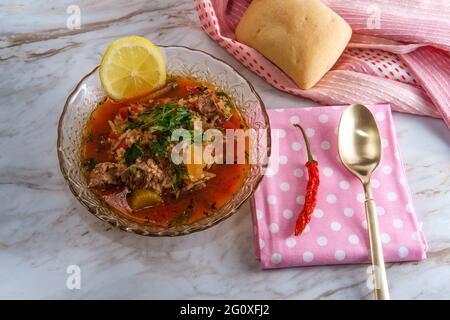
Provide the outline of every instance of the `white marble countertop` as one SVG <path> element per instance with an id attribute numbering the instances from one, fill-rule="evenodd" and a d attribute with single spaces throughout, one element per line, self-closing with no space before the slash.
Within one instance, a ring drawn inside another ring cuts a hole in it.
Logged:
<path id="1" fill-rule="evenodd" d="M 366 285 L 365 265 L 330 266 L 261 271 L 253 253 L 251 216 L 248 203 L 231 218 L 208 230 L 185 237 L 171 238 L 147 238 L 119 231 L 100 221 L 79 204 L 69 190 L 59 170 L 56 152 L 56 125 L 66 97 L 79 79 L 97 64 L 108 43 L 119 37 L 134 34 L 144 35 L 159 44 L 179 44 L 204 50 L 230 63 L 250 79 L 268 107 L 305 106 L 313 103 L 277 91 L 244 68 L 211 40 L 200 29 L 192 1 L 160 0 L 145 1 L 107 0 L 21 1 L 0 3 L 0 106 L 2 114 L 0 120 L 0 298 L 61 298 L 65 299 L 88 298 L 153 298 L 342 299 L 367 299 L 372 295 Z M 398 138 L 416 208 L 429 244 L 428 260 L 418 263 L 387 264 L 392 299 L 450 298 L 450 134 L 444 123 L 439 120 L 395 113 L 395 119 Z M 67 9 L 73 3 L 81 8 L 81 30 L 70 30 L 66 28 Z M 78 265 L 81 269 L 81 290 L 68 290 L 66 286 L 68 265 Z"/>

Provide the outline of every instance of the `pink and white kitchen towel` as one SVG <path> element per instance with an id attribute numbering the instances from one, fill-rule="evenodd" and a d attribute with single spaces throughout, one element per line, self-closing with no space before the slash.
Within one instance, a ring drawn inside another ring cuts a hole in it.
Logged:
<path id="1" fill-rule="evenodd" d="M 314 88 L 307 90 L 300 90 L 289 77 L 254 49 L 235 40 L 234 29 L 252 0 L 194 0 L 200 21 L 201 28 L 215 41 L 245 66 L 277 89 L 296 95 L 308 98 L 325 105 L 360 103 L 371 104 L 389 102 L 395 111 L 442 118 L 450 128 L 450 0 L 361 0 L 343 1 L 321 0 L 345 19 L 352 26 L 353 36 L 349 45 L 335 65 Z"/>
<path id="2" fill-rule="evenodd" d="M 369 247 L 367 225 L 364 207 L 364 197 L 362 185 L 343 165 L 339 158 L 337 146 L 337 129 L 344 107 L 317 107 L 312 108 L 278 109 L 268 111 L 272 130 L 272 146 L 279 140 L 278 147 L 274 147 L 266 174 L 256 192 L 253 199 L 252 208 L 255 232 L 255 242 L 256 256 L 260 259 L 262 269 L 329 264 L 369 263 Z M 405 174 L 399 154 L 389 105 L 375 105 L 369 107 L 375 116 L 382 137 L 383 155 L 382 160 L 372 177 L 373 194 L 376 203 L 383 248 L 386 261 L 408 261 L 424 259 L 427 245 L 423 234 L 417 222 Z M 313 153 L 318 161 L 321 183 L 319 189 L 317 206 L 310 223 L 302 235 L 293 237 L 295 221 L 304 204 L 307 179 L 305 164 L 307 160 L 306 148 L 300 133 L 293 123 L 301 123 L 309 137 Z"/>

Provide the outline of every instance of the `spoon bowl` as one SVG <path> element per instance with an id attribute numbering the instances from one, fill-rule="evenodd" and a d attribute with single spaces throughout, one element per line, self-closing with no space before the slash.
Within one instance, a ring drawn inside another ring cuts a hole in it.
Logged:
<path id="1" fill-rule="evenodd" d="M 351 172 L 360 179 L 362 183 L 367 183 L 372 173 L 380 163 L 382 155 L 382 149 L 380 135 L 374 118 L 369 109 L 359 104 L 353 104 L 345 110 L 340 121 L 338 136 L 339 152 L 342 162 L 347 168 Z"/>
<path id="2" fill-rule="evenodd" d="M 389 294 L 381 242 L 380 240 L 378 222 L 376 212 L 376 208 L 370 184 L 370 179 L 373 172 L 377 167 L 381 161 L 382 153 L 381 139 L 377 125 L 373 115 L 368 108 L 360 104 L 353 104 L 345 110 L 341 118 L 338 131 L 338 142 L 339 154 L 342 162 L 347 169 L 362 182 L 364 188 L 366 217 L 368 226 L 371 257 L 372 263 L 372 272 L 374 283 L 374 293 L 375 299 L 385 300 L 389 300 Z"/>

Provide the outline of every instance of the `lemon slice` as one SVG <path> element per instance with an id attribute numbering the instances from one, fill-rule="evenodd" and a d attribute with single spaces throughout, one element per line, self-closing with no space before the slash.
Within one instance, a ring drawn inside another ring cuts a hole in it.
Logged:
<path id="1" fill-rule="evenodd" d="M 100 78 L 102 86 L 108 96 L 116 100 L 128 99 L 145 95 L 163 86 L 166 80 L 166 71 L 163 58 L 157 47 L 150 40 L 137 36 L 130 36 L 115 41 L 109 45 L 102 59 L 100 66 Z"/>

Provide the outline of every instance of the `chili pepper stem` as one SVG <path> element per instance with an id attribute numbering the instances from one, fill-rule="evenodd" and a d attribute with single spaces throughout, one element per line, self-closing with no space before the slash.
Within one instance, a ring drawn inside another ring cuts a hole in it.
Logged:
<path id="1" fill-rule="evenodd" d="M 308 161 L 314 161 L 314 159 L 311 150 L 309 141 L 303 128 L 298 124 L 294 124 L 294 126 L 300 129 L 304 139 L 306 145 L 308 158 Z"/>

